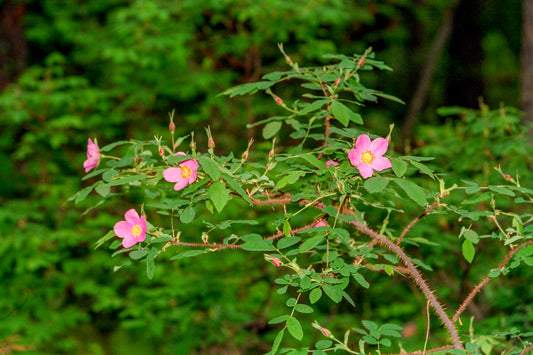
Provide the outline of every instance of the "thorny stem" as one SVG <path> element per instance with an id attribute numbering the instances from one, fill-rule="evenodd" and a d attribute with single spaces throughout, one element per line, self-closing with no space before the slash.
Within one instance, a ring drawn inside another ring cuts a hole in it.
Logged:
<path id="1" fill-rule="evenodd" d="M 430 213 L 430 211 L 434 209 L 438 204 L 438 200 L 437 200 L 430 206 L 420 215 L 411 221 L 405 228 L 400 235 L 396 243 L 398 245 L 400 244 L 403 238 L 408 231 L 419 221 L 424 217 Z"/>
<path id="2" fill-rule="evenodd" d="M 400 247 L 380 234 L 372 230 L 360 222 L 354 221 L 346 221 L 345 223 L 351 224 L 362 233 L 367 235 L 392 251 L 399 257 L 408 269 L 410 274 L 419 288 L 424 294 L 426 298 L 433 308 L 447 329 L 451 338 L 452 338 L 455 348 L 463 349 L 463 347 L 457 331 L 453 323 L 450 319 L 413 263 Z M 312 205 L 317 208 L 322 210 L 326 207 L 324 203 L 317 201 L 312 201 L 305 199 L 301 199 L 297 202 L 300 204 Z M 349 213 L 346 208 L 343 208 L 343 212 L 347 211 Z M 290 194 L 285 194 L 285 196 L 290 196 Z"/>
<path id="3" fill-rule="evenodd" d="M 447 329 L 453 341 L 455 348 L 463 349 L 462 344 L 454 325 L 444 310 L 419 272 L 409 258 L 398 245 L 390 241 L 383 236 L 372 230 L 359 222 L 351 221 L 346 223 L 348 223 L 352 225 L 361 232 L 369 236 L 395 253 L 402 261 L 409 270 L 410 274 L 429 302 Z"/>
<path id="4" fill-rule="evenodd" d="M 453 317 L 451 321 L 455 323 L 461 314 L 466 308 L 473 299 L 480 291 L 485 285 L 485 284 L 489 282 L 491 278 L 487 275 L 470 293 L 468 296 L 463 302 Z M 524 247 L 533 244 L 533 239 L 527 242 L 512 250 L 499 265 L 497 269 L 503 269 L 504 267 L 514 254 Z"/>

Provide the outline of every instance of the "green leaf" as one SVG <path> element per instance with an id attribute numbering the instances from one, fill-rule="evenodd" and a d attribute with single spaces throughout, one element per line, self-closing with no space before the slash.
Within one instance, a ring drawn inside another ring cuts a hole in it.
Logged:
<path id="1" fill-rule="evenodd" d="M 253 251 L 273 251 L 277 250 L 271 245 L 272 241 L 270 240 L 268 241 L 264 240 L 258 241 L 252 241 L 246 242 L 241 245 L 242 250 Z"/>
<path id="2" fill-rule="evenodd" d="M 242 197 L 249 203 L 252 204 L 252 202 L 246 192 L 237 181 L 228 175 L 224 173 L 221 173 L 222 177 L 232 189 L 236 192 Z"/>
<path id="3" fill-rule="evenodd" d="M 469 240 L 464 240 L 463 244 L 462 245 L 462 249 L 463 255 L 468 262 L 471 263 L 475 255 L 475 249 L 473 243 Z"/>
<path id="4" fill-rule="evenodd" d="M 507 188 L 499 186 L 489 185 L 488 188 L 490 190 L 497 193 L 513 197 L 514 195 L 515 197 L 515 193 Z"/>
<path id="5" fill-rule="evenodd" d="M 212 202 L 215 207 L 219 213 L 223 210 L 229 199 L 229 193 L 224 184 L 220 181 L 216 181 L 209 189 L 209 195 Z"/>
<path id="6" fill-rule="evenodd" d="M 352 275 L 356 282 L 358 282 L 361 286 L 365 288 L 369 288 L 370 285 L 369 284 L 364 277 L 364 276 L 358 273 L 353 273 Z"/>
<path id="7" fill-rule="evenodd" d="M 317 168 L 321 170 L 324 170 L 325 168 L 325 163 L 320 160 L 313 155 L 309 154 L 303 154 L 299 157 L 305 160 L 312 165 Z"/>
<path id="8" fill-rule="evenodd" d="M 404 160 L 397 158 L 390 158 L 391 163 L 392 165 L 392 169 L 396 176 L 398 177 L 402 177 L 405 173 L 407 170 L 408 165 L 407 164 Z"/>
<path id="9" fill-rule="evenodd" d="M 301 253 L 308 251 L 312 249 L 321 243 L 324 238 L 324 235 L 317 235 L 315 236 L 310 238 L 306 240 L 300 245 L 299 250 Z"/>
<path id="10" fill-rule="evenodd" d="M 297 312 L 304 313 L 313 313 L 313 308 L 307 305 L 301 304 L 296 304 L 294 308 Z"/>
<path id="11" fill-rule="evenodd" d="M 435 179 L 433 173 L 428 167 L 421 163 L 413 160 L 409 160 L 410 164 L 417 168 L 420 172 L 427 175 L 433 179 L 433 180 Z"/>
<path id="12" fill-rule="evenodd" d="M 401 179 L 393 179 L 404 191 L 412 200 L 422 207 L 425 207 L 426 203 L 426 196 L 424 190 L 420 187 L 410 181 Z"/>
<path id="13" fill-rule="evenodd" d="M 279 347 L 284 335 L 284 329 L 282 329 L 277 335 L 273 343 L 272 349 L 271 351 L 271 355 L 275 355 L 275 354 L 279 348 Z"/>
<path id="14" fill-rule="evenodd" d="M 339 303 L 342 299 L 342 290 L 339 289 L 335 287 L 325 284 L 322 286 L 323 290 L 329 298 L 333 300 L 335 303 Z"/>
<path id="15" fill-rule="evenodd" d="M 303 330 L 300 323 L 296 318 L 292 317 L 290 317 L 286 322 L 286 326 L 289 332 L 294 338 L 298 340 L 302 340 L 303 336 Z"/>
<path id="16" fill-rule="evenodd" d="M 317 342 L 316 341 L 315 348 L 321 350 L 326 349 L 332 346 L 333 342 L 332 341 L 328 339 L 329 340 L 321 340 Z"/>
<path id="17" fill-rule="evenodd" d="M 360 115 L 355 113 L 342 103 L 338 101 L 334 101 L 331 106 L 331 111 L 334 117 L 342 124 L 346 127 L 349 125 L 349 120 L 357 124 L 363 124 L 363 120 Z"/>
<path id="18" fill-rule="evenodd" d="M 322 296 L 322 290 L 319 288 L 314 288 L 309 294 L 309 300 L 311 304 L 313 304 L 317 302 Z"/>
<path id="19" fill-rule="evenodd" d="M 288 220 L 285 220 L 283 226 L 283 233 L 285 237 L 289 237 L 291 236 L 290 231 L 291 231 L 290 224 Z"/>
<path id="20" fill-rule="evenodd" d="M 107 184 L 103 182 L 99 182 L 95 187 L 95 191 L 100 195 L 103 197 L 106 197 L 110 192 L 110 186 Z"/>
<path id="21" fill-rule="evenodd" d="M 177 260 L 185 258 L 192 257 L 202 254 L 206 253 L 205 252 L 204 250 L 189 250 L 175 255 L 169 260 Z"/>
<path id="22" fill-rule="evenodd" d="M 91 186 L 85 188 L 79 192 L 78 193 L 75 199 L 75 203 L 76 205 L 78 204 L 86 198 L 92 190 L 94 186 L 95 185 L 91 185 Z"/>
<path id="23" fill-rule="evenodd" d="M 195 215 L 195 211 L 193 207 L 192 206 L 188 206 L 188 207 L 184 209 L 180 216 L 180 221 L 185 224 L 189 223 L 194 219 Z"/>
<path id="24" fill-rule="evenodd" d="M 142 258 L 148 254 L 148 251 L 146 250 L 135 250 L 129 253 L 129 257 L 134 260 L 138 260 Z"/>
<path id="25" fill-rule="evenodd" d="M 218 181 L 220 177 L 220 172 L 219 165 L 214 161 L 206 157 L 201 157 L 197 160 L 202 168 L 210 178 L 214 181 Z"/>
<path id="26" fill-rule="evenodd" d="M 288 236 L 290 237 L 285 237 L 279 240 L 277 244 L 277 248 L 279 249 L 283 249 L 291 246 L 298 243 L 301 239 L 300 237 L 292 236 Z"/>
<path id="27" fill-rule="evenodd" d="M 479 241 L 479 237 L 477 233 L 473 230 L 469 229 L 464 231 L 463 236 L 466 240 L 468 240 L 474 244 L 477 244 Z"/>
<path id="28" fill-rule="evenodd" d="M 329 100 L 317 100 L 306 106 L 301 110 L 298 112 L 302 115 L 315 111 L 319 109 L 325 104 L 329 102 Z"/>
<path id="29" fill-rule="evenodd" d="M 290 319 L 290 315 L 286 314 L 285 315 L 279 316 L 272 319 L 267 323 L 270 324 L 278 324 L 282 322 L 285 322 L 289 317 Z"/>
<path id="30" fill-rule="evenodd" d="M 370 178 L 365 180 L 364 186 L 367 191 L 371 193 L 377 193 L 383 191 L 388 184 L 390 180 L 386 178 L 382 177 L 372 177 Z"/>
<path id="31" fill-rule="evenodd" d="M 131 176 L 123 177 L 115 179 L 111 179 L 108 183 L 109 187 L 110 186 L 124 185 L 127 184 L 141 180 L 147 179 L 147 175 L 133 175 Z"/>
<path id="32" fill-rule="evenodd" d="M 106 242 L 116 236 L 113 229 L 111 229 L 101 238 L 95 243 L 95 249 L 100 247 L 101 246 Z"/>
<path id="33" fill-rule="evenodd" d="M 155 260 L 154 262 L 155 249 L 151 249 L 147 254 L 146 258 L 147 272 L 147 277 L 150 281 L 153 277 L 155 272 Z"/>
<path id="34" fill-rule="evenodd" d="M 362 320 L 362 323 L 364 327 L 371 331 L 377 330 L 378 329 L 378 325 L 375 322 L 366 320 Z"/>
<path id="35" fill-rule="evenodd" d="M 468 199 L 461 202 L 461 204 L 466 205 L 471 204 L 475 204 L 491 198 L 491 194 L 490 192 L 486 192 Z"/>
<path id="36" fill-rule="evenodd" d="M 263 137 L 265 139 L 269 139 L 273 137 L 277 134 L 280 129 L 282 125 L 282 122 L 278 121 L 273 121 L 265 125 L 262 131 Z"/>

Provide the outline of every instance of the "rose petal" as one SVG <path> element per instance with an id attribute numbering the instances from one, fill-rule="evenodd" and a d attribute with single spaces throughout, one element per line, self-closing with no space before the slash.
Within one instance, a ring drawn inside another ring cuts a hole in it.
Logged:
<path id="1" fill-rule="evenodd" d="M 131 234 L 131 230 L 133 226 L 133 225 L 125 221 L 119 221 L 121 222 L 117 222 L 114 226 L 114 231 L 117 236 L 121 238 L 127 238 L 132 235 Z"/>
<path id="2" fill-rule="evenodd" d="M 371 141 L 369 136 L 365 134 L 363 134 L 358 137 L 356 141 L 355 148 L 361 152 L 369 150 L 371 145 Z"/>
<path id="3" fill-rule="evenodd" d="M 191 173 L 188 179 L 187 180 L 188 184 L 190 184 L 194 183 L 197 177 L 197 171 L 195 170 L 191 170 Z"/>
<path id="4" fill-rule="evenodd" d="M 99 157 L 99 148 L 97 144 L 93 143 L 91 139 L 89 137 L 88 141 L 87 150 L 87 157 L 89 158 L 93 158 L 98 159 Z"/>
<path id="5" fill-rule="evenodd" d="M 141 236 L 144 236 L 143 240 L 143 242 L 145 238 L 145 234 L 147 230 L 147 224 L 145 216 L 141 216 L 141 217 L 138 222 L 139 226 L 143 229 L 142 230 Z"/>
<path id="6" fill-rule="evenodd" d="M 88 159 L 84 161 L 83 166 L 84 168 L 86 173 L 87 173 L 98 165 L 98 161 L 92 158 L 88 158 Z"/>
<path id="7" fill-rule="evenodd" d="M 188 180 L 180 176 L 180 178 L 177 182 L 174 187 L 174 190 L 178 191 L 184 188 L 188 184 Z"/>
<path id="8" fill-rule="evenodd" d="M 197 161 L 193 159 L 189 159 L 181 163 L 180 166 L 186 166 L 190 168 L 192 170 L 197 170 L 199 167 L 199 165 Z"/>
<path id="9" fill-rule="evenodd" d="M 371 165 L 371 168 L 378 171 L 381 171 L 385 169 L 393 167 L 392 166 L 391 161 L 387 158 L 380 156 L 376 156 Z"/>
<path id="10" fill-rule="evenodd" d="M 388 147 L 388 141 L 384 138 L 379 137 L 373 140 L 370 145 L 370 149 L 372 153 L 376 156 L 381 156 L 387 151 Z"/>
<path id="11" fill-rule="evenodd" d="M 169 182 L 176 182 L 180 180 L 181 178 L 181 169 L 179 168 L 170 167 L 172 168 L 167 168 L 163 173 L 164 179 Z"/>
<path id="12" fill-rule="evenodd" d="M 348 156 L 350 161 L 353 166 L 358 166 L 360 163 L 361 165 L 361 153 L 359 150 L 355 149 L 351 149 L 349 152 Z"/>
<path id="13" fill-rule="evenodd" d="M 131 236 L 129 236 L 123 240 L 122 244 L 124 248 L 129 248 L 136 244 L 138 242 L 135 237 Z"/>
<path id="14" fill-rule="evenodd" d="M 357 167 L 362 177 L 366 179 L 367 178 L 372 176 L 373 175 L 373 171 L 372 167 L 368 164 L 361 164 L 358 166 Z"/>
<path id="15" fill-rule="evenodd" d="M 129 209 L 125 214 L 125 220 L 131 224 L 132 226 L 136 224 L 139 224 L 140 217 L 135 209 Z"/>

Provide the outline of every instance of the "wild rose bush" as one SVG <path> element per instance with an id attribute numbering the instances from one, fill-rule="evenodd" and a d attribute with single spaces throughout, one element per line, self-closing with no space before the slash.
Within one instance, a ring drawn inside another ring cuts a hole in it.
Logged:
<path id="1" fill-rule="evenodd" d="M 245 152 L 218 155 L 211 131 L 207 129 L 207 147 L 197 147 L 193 132 L 185 136 L 171 113 L 168 139 L 119 141 L 100 147 L 89 139 L 84 180 L 96 181 L 74 196 L 76 203 L 83 201 L 93 190 L 102 197 L 102 202 L 135 190 L 143 193 L 143 204 L 123 212 L 117 211 L 117 222 L 95 245 L 100 246 L 109 242 L 119 260 L 116 269 L 137 261 L 146 263 L 148 279 L 153 277 L 157 258 L 163 254 L 170 255 L 165 262 L 212 253 L 235 252 L 255 255 L 283 273 L 275 282 L 279 297 L 286 297 L 287 312 L 272 315 L 269 324 L 279 329 L 270 353 L 317 354 L 340 350 L 355 354 L 383 353 L 392 351 L 416 354 L 441 350 L 456 354 L 489 353 L 499 346 L 512 353 L 525 353 L 532 348 L 531 334 L 525 333 L 506 343 L 487 341 L 487 336 L 464 332 L 463 312 L 491 279 L 505 275 L 521 264 L 533 265 L 532 215 L 527 212 L 533 201 L 533 190 L 521 185 L 519 176 L 512 177 L 500 169 L 500 183 L 486 186 L 464 180 L 464 186 L 447 182 L 452 172 L 432 170 L 427 164 L 433 158 L 418 156 L 402 156 L 393 152 L 393 126 L 386 137 L 377 136 L 365 128 L 365 121 L 355 108 L 384 99 L 401 101 L 384 93 L 364 87 L 360 73 L 372 70 L 391 70 L 369 51 L 356 56 L 328 55 L 331 64 L 318 67 L 301 67 L 280 48 L 291 69 L 264 75 L 262 81 L 240 85 L 223 92 L 230 97 L 262 92 L 273 97 L 274 113 L 281 108 L 285 114 L 269 117 L 250 126 L 262 126 L 262 139 L 272 142 L 266 150 L 263 143 L 250 141 Z M 318 301 L 358 307 L 350 289 L 366 290 L 372 286 L 364 275 L 369 272 L 379 273 L 414 284 L 425 305 L 419 312 L 427 315 L 427 342 L 422 349 L 402 349 L 401 335 L 404 324 L 378 323 L 372 320 L 355 321 L 352 327 L 336 334 L 312 317 Z M 411 229 L 427 220 L 432 214 L 453 217 L 461 227 L 456 246 L 468 264 L 473 262 L 481 239 L 490 239 L 507 253 L 498 264 L 486 267 L 486 275 L 457 309 L 444 309 L 446 302 L 422 274 L 432 268 L 416 257 L 420 244 L 439 249 L 439 235 L 410 237 Z M 320 341 L 293 349 L 284 346 L 288 337 L 301 341 L 310 324 L 324 337 Z M 284 81 L 300 81 L 303 93 L 297 101 L 274 93 Z M 204 222 L 205 229 L 201 236 L 188 234 L 188 225 L 198 219 Z M 237 220 L 223 218 L 230 203 L 242 212 Z M 431 340 L 433 334 L 443 330 L 447 335 L 446 345 Z M 268 222 L 262 225 L 251 211 L 269 215 Z M 109 152 L 126 147 L 123 156 L 112 156 Z M 440 322 L 429 322 L 431 312 Z M 513 202 L 523 207 L 512 211 Z"/>

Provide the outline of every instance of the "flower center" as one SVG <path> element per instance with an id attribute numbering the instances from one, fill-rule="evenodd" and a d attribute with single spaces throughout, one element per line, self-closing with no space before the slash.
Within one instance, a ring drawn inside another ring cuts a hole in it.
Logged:
<path id="1" fill-rule="evenodd" d="M 375 158 L 374 154 L 369 150 L 364 152 L 363 152 L 361 156 L 361 160 L 362 162 L 367 164 L 371 164 Z"/>
<path id="2" fill-rule="evenodd" d="M 181 174 L 182 178 L 188 179 L 190 177 L 191 173 L 191 169 L 189 167 L 185 166 L 181 167 Z"/>
<path id="3" fill-rule="evenodd" d="M 133 226 L 131 230 L 131 234 L 135 237 L 139 237 L 142 232 L 142 228 L 138 225 L 137 224 Z"/>

